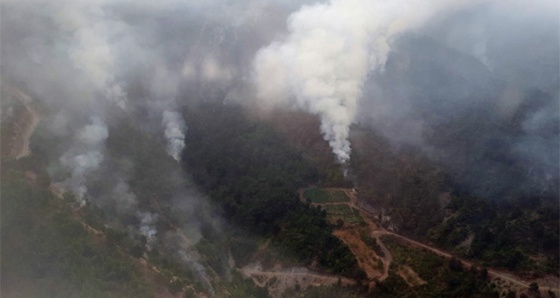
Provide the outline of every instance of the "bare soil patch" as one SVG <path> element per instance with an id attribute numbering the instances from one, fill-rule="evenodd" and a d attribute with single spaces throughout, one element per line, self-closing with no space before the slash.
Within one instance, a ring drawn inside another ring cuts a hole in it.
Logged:
<path id="1" fill-rule="evenodd" d="M 397 272 L 403 279 L 408 285 L 412 287 L 422 285 L 426 283 L 426 281 L 422 280 L 414 270 L 410 267 L 406 265 L 400 265 L 398 268 Z"/>
<path id="2" fill-rule="evenodd" d="M 284 292 L 289 289 L 299 289 L 303 291 L 312 286 L 325 286 L 337 284 L 344 286 L 348 286 L 357 284 L 354 280 L 342 277 L 322 274 L 311 271 L 306 268 L 300 267 L 283 268 L 277 267 L 265 271 L 260 263 L 253 263 L 241 268 L 241 273 L 246 277 L 251 278 L 256 285 L 267 288 L 271 297 L 281 297 Z"/>
<path id="3" fill-rule="evenodd" d="M 18 159 L 30 155 L 29 141 L 40 119 L 39 115 L 30 96 L 3 83 L 2 88 L 2 95 L 8 97 L 3 99 L 2 106 L 9 104 L 8 108 L 12 115 L 2 115 L 7 118 L 2 120 L 2 158 L 13 158 Z"/>
<path id="4" fill-rule="evenodd" d="M 367 244 L 363 242 L 357 230 L 351 228 L 349 229 L 343 229 L 335 230 L 333 234 L 343 241 L 350 249 L 357 259 L 359 265 L 365 272 L 370 280 L 382 277 L 383 275 L 383 263 L 381 259 Z"/>

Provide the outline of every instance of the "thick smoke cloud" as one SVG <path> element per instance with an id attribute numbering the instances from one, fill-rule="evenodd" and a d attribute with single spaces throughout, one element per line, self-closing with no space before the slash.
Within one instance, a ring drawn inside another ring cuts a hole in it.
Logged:
<path id="1" fill-rule="evenodd" d="M 350 144 L 348 139 L 351 124 L 355 122 L 358 102 L 362 94 L 362 88 L 368 73 L 384 67 L 392 40 L 399 34 L 416 28 L 435 15 L 462 4 L 457 1 L 452 5 L 444 1 L 433 1 L 428 4 L 423 1 L 374 1 L 356 0 L 348 1 L 332 0 L 325 4 L 306 6 L 290 16 L 287 24 L 289 36 L 262 49 L 257 53 L 254 63 L 254 75 L 257 88 L 258 98 L 266 102 L 289 104 L 318 115 L 321 119 L 321 130 L 341 165 L 350 159 Z"/>
<path id="2" fill-rule="evenodd" d="M 522 1 L 508 1 L 472 6 L 429 22 L 414 34 L 404 34 L 394 42 L 383 72 L 370 73 L 366 82 L 358 116 L 360 123 L 370 126 L 397 145 L 411 145 L 419 148 L 434 159 L 449 168 L 460 184 L 468 190 L 488 198 L 506 198 L 511 196 L 545 194 L 554 196 L 558 193 L 559 153 L 559 109 L 560 33 L 558 5 L 547 1 L 539 1 L 530 4 Z"/>
<path id="3" fill-rule="evenodd" d="M 210 101 L 253 105 L 255 101 L 265 107 L 294 107 L 318 115 L 321 120 L 321 131 L 341 164 L 347 164 L 351 155 L 350 132 L 352 123 L 368 125 L 395 143 L 417 146 L 435 159 L 456 168 L 465 183 L 478 189 L 494 189 L 494 195 L 513 185 L 536 193 L 558 183 L 558 5 L 545 1 L 449 1 L 391 0 L 269 1 L 251 0 L 233 1 L 61 0 L 5 0 L 0 3 L 1 79 L 24 89 L 51 111 L 58 111 L 48 123 L 48 131 L 62 141 L 60 154 L 53 158 L 51 168 L 83 206 L 86 199 L 135 218 L 134 229 L 154 245 L 161 237 L 157 232 L 158 214 L 140 206 L 123 160 L 117 162 L 107 155 L 107 140 L 111 138 L 111 124 L 129 118 L 143 130 L 155 135 L 173 159 L 179 160 L 188 123 L 179 113 L 184 106 Z M 204 198 L 178 188 L 170 194 L 179 198 L 172 207 L 194 219 L 199 214 L 192 206 L 203 205 Z M 210 289 L 208 278 L 190 244 L 179 247 L 183 261 L 197 271 Z M 188 222 L 189 238 L 195 243 L 201 235 L 197 223 Z M 104 181 L 108 192 L 94 192 L 88 185 L 90 180 Z M 498 153 L 487 148 L 499 148 Z M 488 179 L 500 176 L 499 181 Z"/>
<path id="4" fill-rule="evenodd" d="M 79 2 L 67 1 L 69 2 L 59 4 L 65 5 L 58 8 L 60 13 L 58 20 L 63 28 L 72 33 L 71 47 L 69 49 L 70 60 L 76 68 L 82 70 L 95 89 L 100 91 L 103 96 L 117 104 L 119 107 L 124 108 L 126 95 L 123 89 L 118 83 L 116 77 L 117 70 L 116 55 L 109 40 L 117 38 L 118 34 L 123 30 L 125 25 L 117 21 L 111 21 L 107 22 L 107 17 L 102 7 L 94 1 L 90 2 Z"/>

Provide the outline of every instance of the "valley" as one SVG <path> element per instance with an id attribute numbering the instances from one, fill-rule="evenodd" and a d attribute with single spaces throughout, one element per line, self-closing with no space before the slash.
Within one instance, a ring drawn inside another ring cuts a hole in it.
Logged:
<path id="1" fill-rule="evenodd" d="M 185 298 L 560 298 L 560 6 L 548 0 L 523 1 L 353 0 L 134 1 L 116 0 L 1 0 L 0 13 L 0 297 Z"/>
<path id="2" fill-rule="evenodd" d="M 359 194 L 354 188 L 313 186 L 298 189 L 298 200 L 311 208 L 320 210 L 325 213 L 325 219 L 332 227 L 332 234 L 340 240 L 348 248 L 364 275 L 357 278 L 342 274 L 334 274 L 318 266 L 316 256 L 305 266 L 296 266 L 300 262 L 283 261 L 284 257 L 270 257 L 270 249 L 258 250 L 246 261 L 236 262 L 235 266 L 230 264 L 231 270 L 238 272 L 253 283 L 255 287 L 264 289 L 272 297 L 283 297 L 289 293 L 304 293 L 315 288 L 336 287 L 351 289 L 363 289 L 362 295 L 379 295 L 380 285 L 394 282 L 398 277 L 407 289 L 421 289 L 434 282 L 428 280 L 417 262 L 403 261 L 402 257 L 415 251 L 434 255 L 444 258 L 438 264 L 445 266 L 449 262 L 458 262 L 461 271 L 471 268 L 477 272 L 484 270 L 488 276 L 488 282 L 503 292 L 512 291 L 523 293 L 529 288 L 532 282 L 539 282 L 540 291 L 558 293 L 558 278 L 550 276 L 539 279 L 529 279 L 521 278 L 512 273 L 502 271 L 492 268 L 484 268 L 475 262 L 464 259 L 433 246 L 417 241 L 394 231 L 391 223 L 385 219 L 382 224 L 379 213 L 374 208 L 359 200 Z M 190 285 L 189 279 L 179 270 L 167 268 L 165 264 L 150 257 L 151 251 L 136 252 L 139 248 L 126 241 L 118 240 L 115 245 L 121 253 L 135 255 L 128 258 L 143 272 L 144 276 L 158 282 L 153 285 L 161 297 L 173 296 L 184 291 L 191 291 L 203 298 L 203 287 Z M 96 242 L 106 245 L 113 241 L 115 231 L 105 225 L 91 224 L 84 219 L 90 211 L 74 209 L 72 216 Z M 179 226 L 170 223 L 169 229 L 188 246 L 193 246 L 192 242 Z M 48 189 L 58 198 L 59 203 L 67 204 L 64 191 L 52 184 Z M 41 170 L 26 170 L 27 183 L 36 183 Z M 213 279 L 218 278 L 217 267 L 212 268 L 208 260 L 203 263 L 212 273 Z M 149 203 L 157 207 L 153 211 L 164 212 L 165 208 L 157 200 Z M 204 258 L 205 251 L 201 246 L 196 253 Z M 25 138 L 26 134 L 20 134 L 18 138 Z M 395 248 L 398 256 L 395 262 Z M 264 267 L 261 262 L 270 263 Z M 403 250 L 408 252 L 403 256 Z M 30 127 L 35 128 L 36 124 Z"/>

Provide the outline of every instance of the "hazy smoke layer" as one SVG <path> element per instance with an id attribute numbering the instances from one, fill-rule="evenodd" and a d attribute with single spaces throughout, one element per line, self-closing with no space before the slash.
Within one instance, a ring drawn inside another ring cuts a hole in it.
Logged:
<path id="1" fill-rule="evenodd" d="M 211 100 L 238 102 L 256 97 L 266 108 L 278 105 L 298 108 L 320 116 L 322 132 L 340 163 L 346 165 L 351 155 L 349 136 L 351 124 L 359 118 L 392 141 L 420 146 L 440 160 L 456 164 L 467 184 L 490 190 L 511 188 L 512 183 L 530 191 L 543 189 L 533 181 L 558 184 L 558 5 L 553 1 L 333 0 L 301 6 L 304 1 L 220 0 L 167 1 L 129 0 L 2 0 L 0 4 L 1 78 L 27 91 L 49 110 L 59 111 L 48 130 L 63 142 L 52 161 L 65 171 L 64 182 L 82 205 L 87 198 L 119 201 L 105 204 L 105 211 L 116 205 L 118 214 L 136 215 L 135 231 L 155 240 L 157 215 L 139 202 L 129 186 L 128 174 L 145 165 L 131 164 L 124 158 L 112 160 L 105 143 L 114 133 L 115 123 L 129 122 L 147 132 L 164 136 L 167 153 L 179 161 L 187 127 L 179 111 L 183 106 Z M 203 216 L 195 206 L 205 199 L 187 193 L 186 186 L 168 193 L 179 198 L 169 206 L 179 213 Z M 194 254 L 180 256 L 211 289 L 207 275 Z M 94 187 L 87 188 L 90 178 L 110 190 L 105 199 L 97 198 Z M 406 33 L 429 36 L 441 46 L 432 46 L 414 38 L 408 39 Z M 135 150 L 119 143 L 122 157 Z M 187 222 L 193 231 L 200 232 L 197 223 Z M 528 173 L 536 178 L 528 180 L 520 172 Z M 532 87 L 545 93 L 529 92 Z"/>
<path id="2" fill-rule="evenodd" d="M 111 196 L 110 200 L 114 203 L 115 207 L 111 206 L 111 208 L 115 208 L 119 215 L 124 214 L 133 214 L 138 207 L 138 203 L 136 195 L 130 190 L 130 186 L 124 180 L 119 180 L 110 195 Z"/>
<path id="3" fill-rule="evenodd" d="M 465 189 L 483 197 L 501 199 L 513 196 L 543 194 L 557 197 L 559 180 L 560 117 L 559 113 L 560 67 L 560 39 L 559 4 L 548 1 L 537 1 L 529 3 L 522 1 L 499 1 L 472 7 L 446 15 L 443 19 L 431 21 L 415 34 L 403 34 L 393 43 L 383 73 L 371 73 L 366 81 L 358 115 L 360 123 L 369 125 L 397 145 L 412 145 L 423 150 L 434 160 L 446 166 L 459 184 Z"/>
<path id="4" fill-rule="evenodd" d="M 350 157 L 350 144 L 348 139 L 350 126 L 355 120 L 358 100 L 362 94 L 362 87 L 369 71 L 382 68 L 386 61 L 392 39 L 399 33 L 413 29 L 435 14 L 449 8 L 449 3 L 442 1 L 433 1 L 429 4 L 424 1 L 404 1 L 332 0 L 325 4 L 317 4 L 304 7 L 289 17 L 288 24 L 289 35 L 283 40 L 274 42 L 259 51 L 254 59 L 254 79 L 257 86 L 258 97 L 268 103 L 286 103 L 319 115 L 321 119 L 321 130 L 340 163 L 346 163 Z"/>
<path id="5" fill-rule="evenodd" d="M 185 146 L 185 132 L 187 128 L 185 122 L 180 114 L 176 112 L 164 111 L 163 114 L 163 119 L 162 121 L 165 128 L 164 134 L 167 141 L 167 151 L 175 160 L 179 161 L 181 153 Z"/>
<path id="6" fill-rule="evenodd" d="M 248 1 L 227 5 L 219 1 L 145 1 L 65 0 L 59 1 L 37 0 L 5 1 L 0 2 L 1 60 L 1 78 L 33 95 L 47 111 L 57 111 L 56 115 L 42 115 L 48 132 L 61 141 L 48 150 L 51 164 L 49 168 L 55 181 L 62 180 L 68 190 L 74 193 L 80 205 L 91 202 L 101 209 L 111 226 L 118 228 L 129 227 L 132 234 L 145 236 L 149 247 L 174 245 L 157 241 L 157 220 L 165 215 L 148 203 L 147 195 L 133 194 L 139 187 L 138 171 L 145 173 L 144 165 L 126 157 L 139 154 L 138 148 L 131 148 L 112 135 L 126 134 L 127 125 L 151 134 L 161 134 L 166 141 L 165 149 L 175 160 L 179 160 L 187 127 L 180 113 L 174 110 L 183 107 L 180 90 L 191 90 L 208 82 L 220 84 L 233 78 L 233 65 L 223 56 L 222 28 L 236 28 L 243 23 L 242 16 Z M 166 188 L 158 190 L 157 198 L 162 206 L 174 196 L 181 197 L 181 208 L 177 202 L 170 202 L 165 217 L 179 209 L 182 216 L 188 212 L 199 215 L 184 221 L 195 236 L 200 234 L 198 223 L 211 215 L 199 210 L 210 207 L 204 203 L 204 196 L 187 193 L 191 186 L 187 186 L 179 164 L 165 166 L 168 177 L 157 177 L 166 182 Z M 191 268 L 213 292 L 204 267 L 197 262 L 198 254 L 192 253 L 185 265 Z M 188 72 L 191 61 L 203 61 L 197 64 Z M 193 246 L 201 238 L 191 237 Z M 255 6 L 257 13 L 264 8 Z M 98 115 L 85 124 L 92 115 Z M 156 141 L 150 146 L 159 146 Z"/>

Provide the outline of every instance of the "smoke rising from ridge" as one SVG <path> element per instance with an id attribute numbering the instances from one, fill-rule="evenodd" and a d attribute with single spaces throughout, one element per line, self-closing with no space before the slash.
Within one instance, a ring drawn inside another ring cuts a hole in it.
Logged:
<path id="1" fill-rule="evenodd" d="M 176 160 L 181 149 L 178 126 L 164 119 L 164 111 L 171 112 L 193 102 L 214 100 L 252 105 L 256 96 L 260 105 L 294 107 L 318 115 L 321 121 L 321 130 L 339 162 L 346 163 L 352 154 L 348 139 L 352 123 L 370 125 L 391 140 L 413 144 L 434 151 L 426 145 L 436 117 L 439 124 L 456 122 L 466 107 L 483 111 L 497 109 L 488 119 L 513 119 L 521 106 L 533 100 L 517 96 L 535 87 L 557 100 L 558 96 L 558 5 L 549 1 L 537 1 L 530 4 L 519 0 L 504 2 L 478 1 L 337 1 L 273 1 L 265 3 L 258 1 L 163 1 L 157 4 L 149 1 L 84 1 L 8 0 L 1 3 L 1 76 L 8 81 L 23 85 L 31 95 L 60 111 L 57 122 L 50 129 L 58 135 L 74 136 L 71 128 L 87 125 L 82 121 L 95 114 L 109 123 L 117 112 L 107 113 L 115 105 L 130 113 L 143 109 L 148 116 L 144 125 L 166 137 L 168 151 Z M 523 160 L 527 170 L 534 172 L 533 165 L 544 166 L 554 173 L 554 139 L 551 135 L 543 139 L 541 131 L 557 119 L 554 101 L 525 116 L 521 126 L 526 136 L 516 139 L 508 154 L 516 160 Z M 412 68 L 407 63 L 421 60 L 418 43 L 401 42 L 410 33 L 430 38 L 473 59 L 471 63 L 460 63 L 451 55 L 428 56 L 431 62 Z M 486 93 L 479 90 L 488 90 L 481 77 L 504 85 Z M 480 64 L 486 66 L 486 72 L 461 70 L 462 64 L 471 68 Z M 67 153 L 64 167 L 80 164 Z M 443 157 L 450 160 L 458 159 L 455 152 L 447 150 Z M 448 69 L 451 75 L 440 75 L 434 68 Z M 81 161 L 94 160 L 98 153 L 84 156 Z M 497 102 L 480 99 L 484 96 L 498 98 Z M 387 60 L 391 60 L 389 74 L 383 72 L 387 67 Z M 454 83 L 445 77 L 457 77 Z M 77 138 L 76 147 L 84 146 Z"/>
<path id="2" fill-rule="evenodd" d="M 158 170 L 165 185 L 159 188 L 157 198 L 137 190 L 154 178 L 146 179 L 150 172 L 143 169 L 143 157 L 155 158 L 154 153 L 160 151 L 134 148 L 120 140 L 130 132 L 120 126 L 132 125 L 153 140 L 165 140 L 164 145 L 154 141 L 150 146 L 161 149 L 178 161 L 184 146 L 184 138 L 187 126 L 179 111 L 184 104 L 182 90 L 197 84 L 188 81 L 181 71 L 186 61 L 197 60 L 201 52 L 207 57 L 195 76 L 203 83 L 231 80 L 233 71 L 224 68 L 218 49 L 197 51 L 196 40 L 207 34 L 202 28 L 219 28 L 223 26 L 222 16 L 229 8 L 218 2 L 188 2 L 170 1 L 156 4 L 149 1 L 7 1 L 1 3 L 1 77 L 30 93 L 46 110 L 44 117 L 45 132 L 61 141 L 49 150 L 49 170 L 55 181 L 62 181 L 68 190 L 73 192 L 80 206 L 89 203 L 102 210 L 111 227 L 127 229 L 133 237 L 141 235 L 146 238 L 148 248 L 157 246 L 161 249 L 174 245 L 173 241 L 160 236 L 156 226 L 162 215 L 158 209 L 161 204 L 170 209 L 165 215 L 178 217 L 175 229 L 184 228 L 190 230 L 193 236 L 189 249 L 196 251 L 195 244 L 200 240 L 200 224 L 215 214 L 200 209 L 210 209 L 205 197 L 197 194 L 182 173 L 179 163 L 169 164 L 170 157 L 158 155 Z M 187 270 L 191 270 L 213 292 L 205 267 L 200 264 L 197 253 L 188 252 L 188 262 L 182 260 Z M 181 219 L 186 214 L 197 214 L 187 219 Z M 221 11 L 220 18 L 213 20 L 213 16 Z M 203 39 L 197 48 L 207 46 Z M 244 10 L 234 5 L 231 9 Z"/>
<path id="3" fill-rule="evenodd" d="M 558 5 L 552 1 L 508 1 L 386 0 L 273 1 L 251 0 L 232 1 L 62 0 L 5 0 L 0 3 L 0 76 L 9 83 L 19 86 L 55 115 L 43 118 L 48 131 L 58 141 L 49 160 L 54 178 L 74 193 L 80 206 L 88 202 L 100 206 L 105 213 L 130 220 L 121 224 L 146 237 L 149 245 L 175 245 L 181 236 L 165 238 L 163 228 L 166 214 L 156 212 L 154 206 L 162 206 L 175 213 L 190 242 L 173 250 L 210 291 L 214 291 L 208 274 L 193 247 L 202 238 L 200 224 L 215 214 L 207 214 L 208 202 L 185 181 L 180 161 L 189 122 L 180 111 L 203 102 L 220 102 L 268 108 L 283 107 L 300 109 L 317 116 L 321 120 L 320 130 L 344 170 L 351 168 L 351 124 L 368 126 L 395 144 L 411 145 L 457 171 L 457 179 L 475 192 L 493 198 L 513 189 L 523 194 L 539 194 L 558 186 L 558 101 L 558 44 Z M 128 124 L 149 136 L 153 152 L 119 141 L 129 134 L 117 129 Z M 132 180 L 154 168 L 165 169 L 165 183 L 146 184 L 149 191 L 141 192 Z M 151 164 L 143 163 L 162 149 L 163 157 Z M 161 197 L 148 192 L 160 186 Z"/>
<path id="4" fill-rule="evenodd" d="M 272 104 L 288 104 L 318 115 L 321 120 L 321 131 L 331 147 L 338 161 L 343 164 L 349 160 L 351 148 L 348 138 L 351 124 L 355 122 L 358 102 L 362 94 L 362 88 L 368 73 L 384 67 L 391 41 L 400 33 L 414 29 L 436 14 L 448 9 L 450 5 L 442 1 L 434 1 L 428 5 L 423 1 L 376 1 L 356 0 L 348 1 L 332 0 L 327 3 L 305 6 L 289 17 L 287 26 L 290 35 L 283 40 L 274 42 L 257 53 L 254 62 L 254 77 L 257 87 L 257 97 L 263 101 L 273 101 Z M 461 4 L 455 2 L 452 7 Z"/>
<path id="5" fill-rule="evenodd" d="M 176 161 L 180 161 L 180 155 L 185 146 L 185 132 L 187 128 L 185 122 L 180 114 L 176 112 L 164 111 L 163 114 L 163 119 L 162 121 L 165 128 L 164 134 L 167 141 L 167 151 Z"/>
<path id="6" fill-rule="evenodd" d="M 57 127 L 51 129 L 58 135 L 72 135 L 70 128 L 84 126 L 91 113 L 103 116 L 104 121 L 112 121 L 107 112 L 113 104 L 129 112 L 145 109 L 147 131 L 160 132 L 166 140 L 168 151 L 176 160 L 181 149 L 178 130 L 164 123 L 163 114 L 194 102 L 215 101 L 253 105 L 255 96 L 259 105 L 267 107 L 294 107 L 318 115 L 321 121 L 320 128 L 339 162 L 346 163 L 351 155 L 349 136 L 351 123 L 370 125 L 395 142 L 412 144 L 433 152 L 429 138 L 435 113 L 442 123 L 459 121 L 459 113 L 467 107 L 484 111 L 498 109 L 499 113 L 488 115 L 489 119 L 514 117 L 519 108 L 531 100 L 518 95 L 535 87 L 558 99 L 558 6 L 548 1 L 537 1 L 531 4 L 518 0 L 505 2 L 477 1 L 327 1 L 323 2 L 305 1 L 262 2 L 249 0 L 227 3 L 223 1 L 164 1 L 157 4 L 146 1 L 83 1 L 10 0 L 2 2 L 2 78 L 17 84 L 23 84 L 33 96 L 60 110 Z M 527 164 L 526 170 L 534 172 L 531 162 L 554 169 L 554 138 L 535 137 L 558 118 L 554 104 L 545 103 L 546 107 L 527 115 L 521 126 L 527 136 L 515 141 L 508 155 Z M 408 65 L 411 57 L 425 58 L 408 54 L 423 49 L 419 44 L 402 42 L 412 34 L 430 38 L 473 59 L 471 63 L 460 64 L 452 55 L 429 56 L 430 62 L 411 69 Z M 479 64 L 486 66 L 486 71 L 459 70 L 464 65 L 470 69 Z M 480 92 L 496 82 L 504 85 L 489 93 Z M 452 161 L 459 158 L 448 149 L 441 157 Z M 498 103 L 482 100 L 483 96 L 499 98 Z M 436 68 L 450 70 L 448 75 L 435 72 Z M 386 75 L 387 59 L 393 68 Z M 445 79 L 457 76 L 456 83 Z M 493 82 L 485 85 L 482 78 Z"/>
<path id="7" fill-rule="evenodd" d="M 543 194 L 554 196 L 558 193 L 559 159 L 559 140 L 560 40 L 559 6 L 546 1 L 540 1 L 530 4 L 520 1 L 493 2 L 456 11 L 438 20 L 432 20 L 416 34 L 403 34 L 393 44 L 384 72 L 369 74 L 364 89 L 364 94 L 360 102 L 359 123 L 373 128 L 396 145 L 414 146 L 448 169 L 462 187 L 483 197 L 501 199 L 513 196 Z"/>
<path id="8" fill-rule="evenodd" d="M 85 204 L 85 196 L 87 193 L 87 188 L 85 184 L 88 175 L 95 171 L 100 165 L 103 160 L 103 145 L 108 136 L 108 130 L 106 124 L 102 122 L 100 118 L 96 117 L 92 117 L 91 124 L 87 125 L 80 130 L 76 135 L 79 144 L 75 147 L 63 154 L 60 158 L 60 162 L 62 166 L 71 172 L 71 177 L 62 182 L 75 194 L 80 207 Z"/>
<path id="9" fill-rule="evenodd" d="M 146 237 L 147 244 L 146 244 L 149 248 L 156 239 L 157 229 L 155 228 L 155 224 L 158 218 L 158 215 L 150 212 L 138 212 L 137 215 L 140 220 L 140 225 L 139 230 L 142 235 Z"/>

